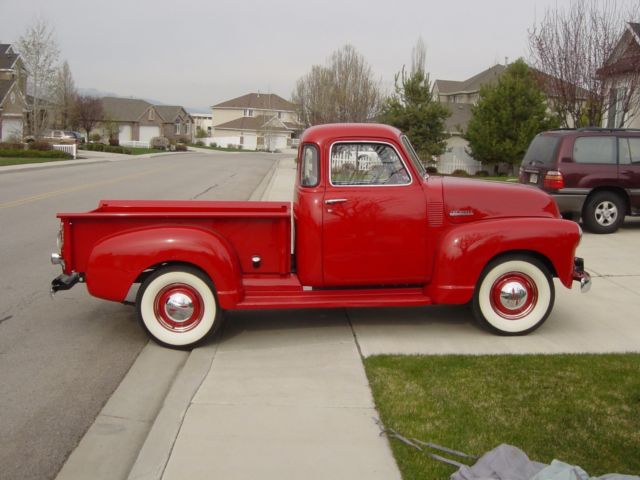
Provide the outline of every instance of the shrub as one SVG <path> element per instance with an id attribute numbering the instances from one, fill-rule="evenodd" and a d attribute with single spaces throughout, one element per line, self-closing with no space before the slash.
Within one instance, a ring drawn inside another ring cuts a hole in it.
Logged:
<path id="1" fill-rule="evenodd" d="M 94 133 L 89 136 L 89 140 L 92 142 L 100 142 L 101 140 L 101 135 L 97 133 Z"/>
<path id="2" fill-rule="evenodd" d="M 54 150 L 47 151 L 39 150 L 26 150 L 22 149 L 12 150 L 6 149 L 8 150 L 0 150 L 0 157 L 34 158 L 58 158 L 62 159 L 73 158 L 66 153 L 62 151 Z"/>
<path id="3" fill-rule="evenodd" d="M 455 176 L 468 176 L 468 173 L 463 169 L 457 169 L 453 171 L 452 175 Z"/>
<path id="4" fill-rule="evenodd" d="M 475 173 L 475 176 L 481 177 L 485 177 L 489 176 L 489 175 L 488 171 L 484 170 L 480 170 Z"/>
<path id="5" fill-rule="evenodd" d="M 212 142 L 211 144 L 210 142 L 210 146 L 214 148 L 218 148 L 218 144 L 216 142 Z"/>
<path id="6" fill-rule="evenodd" d="M 175 147 L 175 151 L 187 151 L 187 145 L 182 143 L 177 143 Z"/>
<path id="7" fill-rule="evenodd" d="M 32 142 L 29 144 L 29 149 L 31 150 L 48 151 L 52 150 L 52 146 L 49 142 L 41 140 L 37 140 Z"/>
<path id="8" fill-rule="evenodd" d="M 426 172 L 429 174 L 437 174 L 438 172 L 437 167 L 433 166 L 430 166 L 426 167 Z"/>
<path id="9" fill-rule="evenodd" d="M 0 142 L 0 150 L 24 150 L 25 148 L 24 144 L 20 142 Z"/>
<path id="10" fill-rule="evenodd" d="M 153 137 L 150 141 L 150 147 L 156 149 L 162 150 L 166 150 L 169 147 L 170 143 L 168 138 L 164 137 Z"/>
<path id="11" fill-rule="evenodd" d="M 205 145 L 204 141 L 200 140 L 199 140 L 195 142 L 195 145 L 199 147 L 204 147 Z"/>
<path id="12" fill-rule="evenodd" d="M 114 137 L 110 137 L 108 141 L 110 146 L 119 146 L 119 139 Z"/>

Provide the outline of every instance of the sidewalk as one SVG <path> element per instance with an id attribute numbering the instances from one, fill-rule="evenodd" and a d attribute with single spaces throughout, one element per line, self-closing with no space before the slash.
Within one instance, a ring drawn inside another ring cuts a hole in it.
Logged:
<path id="1" fill-rule="evenodd" d="M 163 349 L 150 342 L 58 475 L 57 480 L 82 479 L 158 479 L 332 479 L 336 478 L 401 479 L 387 442 L 371 418 L 377 416 L 353 330 L 346 316 L 311 310 L 289 312 L 229 313 L 221 335 L 212 343 L 188 353 Z M 296 165 L 292 158 L 281 159 L 257 191 L 263 200 L 291 201 Z"/>

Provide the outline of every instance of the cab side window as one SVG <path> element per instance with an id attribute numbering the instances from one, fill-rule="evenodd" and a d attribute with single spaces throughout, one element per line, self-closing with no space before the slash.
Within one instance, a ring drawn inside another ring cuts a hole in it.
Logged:
<path id="1" fill-rule="evenodd" d="M 372 143 L 339 143 L 332 146 L 330 160 L 331 172 L 331 184 L 336 185 L 355 185 L 359 186 L 382 185 L 405 185 L 410 183 L 411 178 L 404 164 L 396 150 L 391 145 Z"/>
<path id="2" fill-rule="evenodd" d="M 319 156 L 317 147 L 313 145 L 304 145 L 302 152 L 300 180 L 301 187 L 314 187 L 318 185 L 319 181 Z"/>

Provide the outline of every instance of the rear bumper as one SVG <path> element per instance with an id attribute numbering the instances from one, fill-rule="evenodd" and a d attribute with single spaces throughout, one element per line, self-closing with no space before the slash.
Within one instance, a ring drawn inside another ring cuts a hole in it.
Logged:
<path id="1" fill-rule="evenodd" d="M 570 213 L 576 215 L 580 215 L 585 201 L 587 197 L 588 189 L 586 192 L 567 189 L 563 189 L 551 195 L 557 203 L 559 211 L 562 213 Z"/>
<path id="2" fill-rule="evenodd" d="M 80 281 L 80 273 L 73 273 L 69 275 L 62 274 L 55 278 L 51 283 L 51 287 L 50 291 L 52 295 L 59 291 L 63 290 L 67 290 L 71 289 L 74 285 Z"/>
<path id="3" fill-rule="evenodd" d="M 584 260 L 579 257 L 575 257 L 574 260 L 573 281 L 579 281 L 581 290 L 582 293 L 586 293 L 590 290 L 591 286 L 591 278 L 589 274 L 584 270 Z"/>

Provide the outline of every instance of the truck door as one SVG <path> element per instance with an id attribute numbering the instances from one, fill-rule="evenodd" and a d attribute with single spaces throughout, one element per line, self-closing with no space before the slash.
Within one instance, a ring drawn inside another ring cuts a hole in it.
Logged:
<path id="1" fill-rule="evenodd" d="M 405 160 L 394 145 L 382 142 L 368 141 L 364 142 L 337 142 L 330 147 L 327 181 L 323 205 L 323 269 L 325 286 L 416 285 L 426 282 L 426 202 L 419 178 L 413 178 Z"/>

